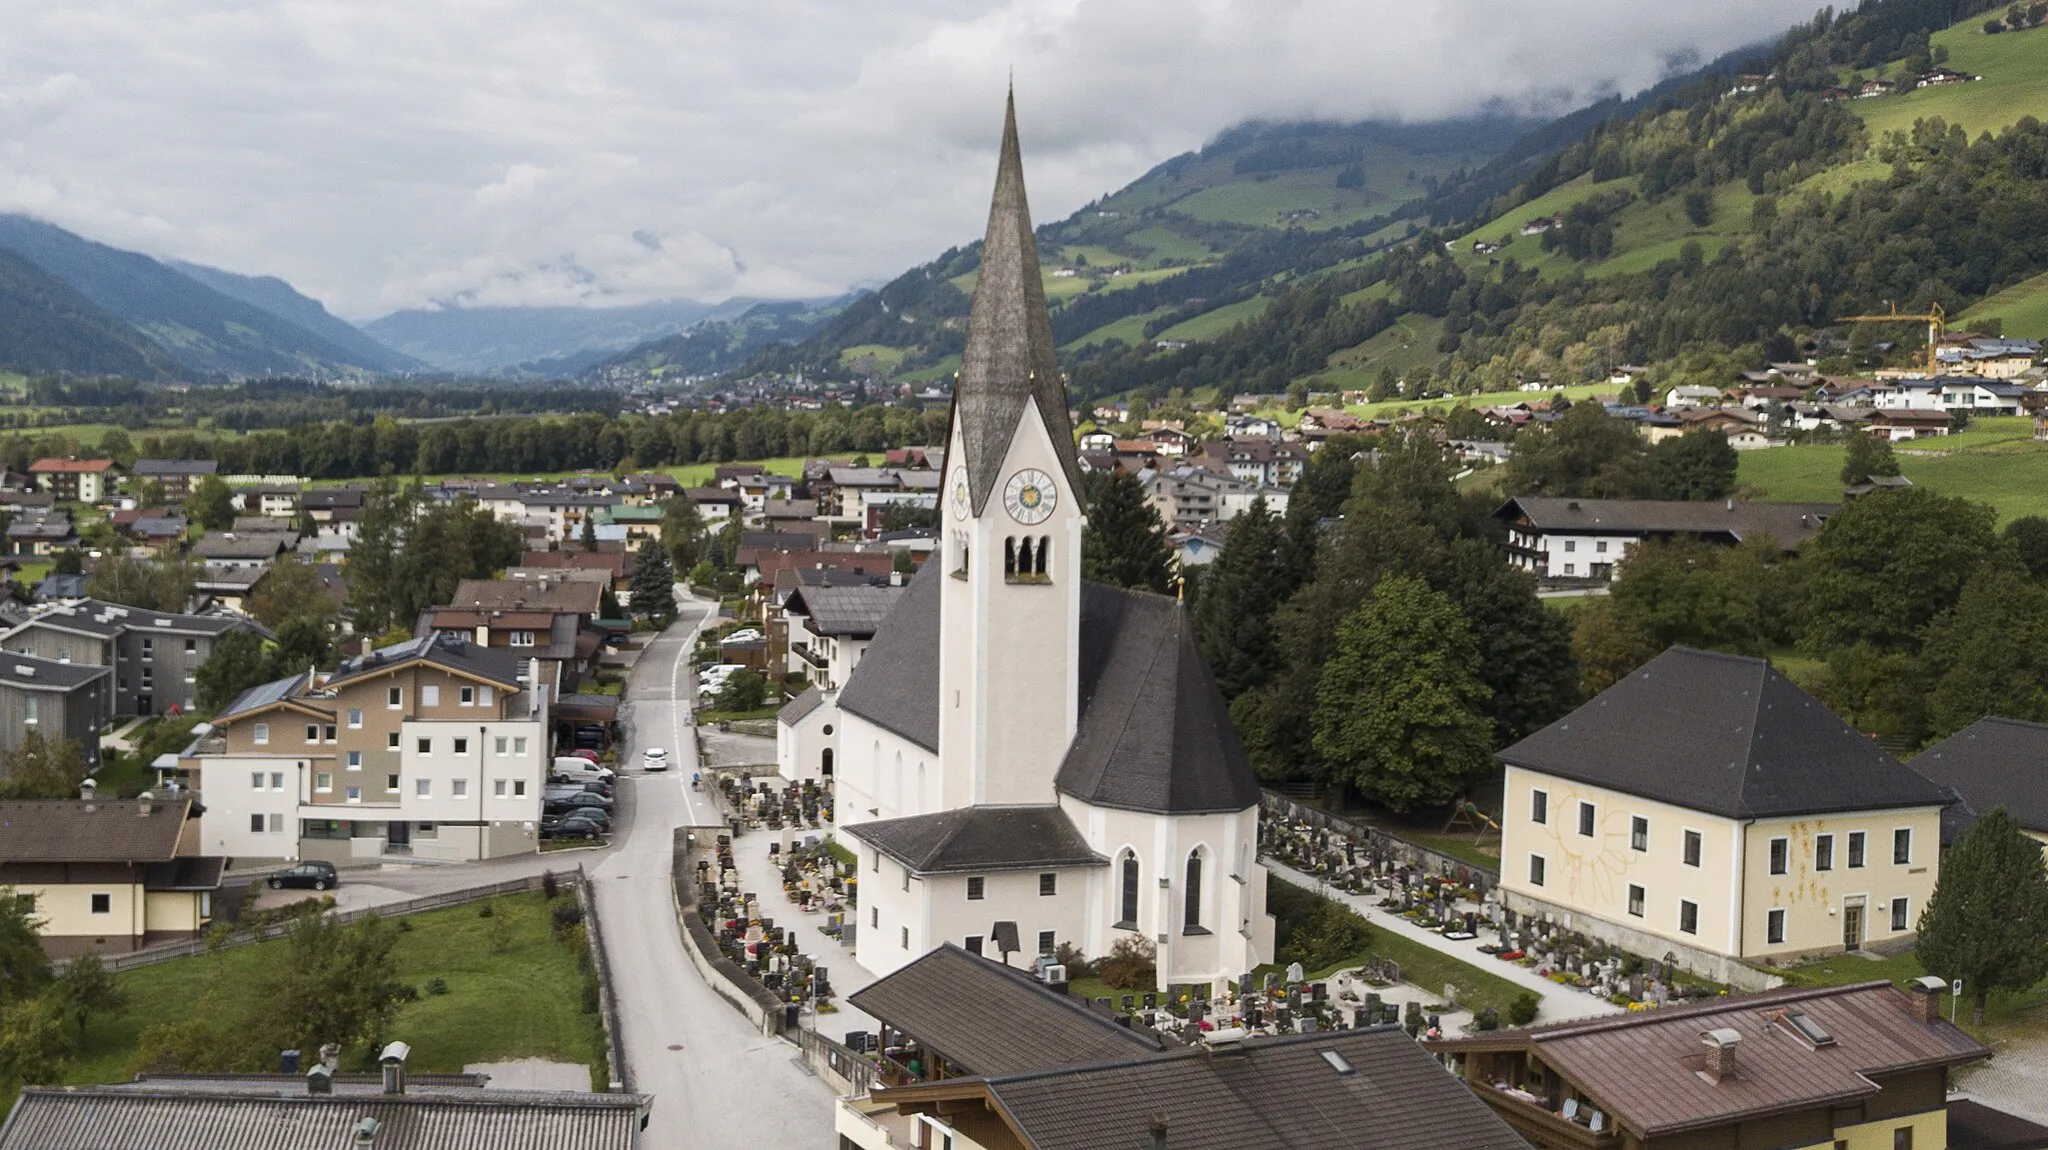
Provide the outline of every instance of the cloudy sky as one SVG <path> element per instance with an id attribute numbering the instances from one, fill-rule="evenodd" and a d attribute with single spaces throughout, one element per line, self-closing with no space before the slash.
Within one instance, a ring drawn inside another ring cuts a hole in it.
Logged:
<path id="1" fill-rule="evenodd" d="M 1035 215 L 1054 219 L 1246 117 L 1434 118 L 1502 100 L 1521 108 L 1560 111 L 1607 90 L 1638 91 L 1676 61 L 1707 59 L 1808 16 L 1814 0 L 894 0 L 0 0 L 0 210 L 27 211 L 101 241 L 250 274 L 279 274 L 352 320 L 437 304 L 608 304 L 676 297 L 811 296 L 876 282 L 979 233 L 992 171 L 1004 78 L 1014 69 Z"/>

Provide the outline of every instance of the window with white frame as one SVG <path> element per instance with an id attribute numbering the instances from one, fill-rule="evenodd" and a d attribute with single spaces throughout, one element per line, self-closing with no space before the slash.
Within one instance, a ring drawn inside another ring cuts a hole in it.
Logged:
<path id="1" fill-rule="evenodd" d="M 514 737 L 513 744 L 513 754 L 516 756 L 523 756 L 527 754 L 528 739 L 522 736 Z"/>
<path id="2" fill-rule="evenodd" d="M 387 732 L 387 750 L 396 751 L 400 750 L 401 744 L 401 735 L 398 731 Z"/>
<path id="3" fill-rule="evenodd" d="M 1819 834 L 1815 841 L 1815 870 L 1821 872 L 1832 871 L 1834 867 L 1834 834 Z"/>
<path id="4" fill-rule="evenodd" d="M 265 783 L 266 775 L 262 771 L 251 772 L 251 782 L 252 790 L 261 792 L 265 789 Z"/>
<path id="5" fill-rule="evenodd" d="M 439 706 L 440 686 L 433 684 L 427 684 L 420 687 L 420 699 L 422 708 L 430 708 Z"/>
<path id="6" fill-rule="evenodd" d="M 415 780 L 415 793 L 418 798 L 427 799 L 432 797 L 432 787 L 431 780 L 427 778 L 420 778 Z"/>
<path id="7" fill-rule="evenodd" d="M 1531 854 L 1529 861 L 1529 881 L 1531 885 L 1540 887 L 1545 885 L 1547 864 L 1546 860 L 1543 856 Z"/>
<path id="8" fill-rule="evenodd" d="M 266 820 L 264 814 L 252 814 L 250 817 L 250 831 L 253 833 L 263 833 L 266 825 Z"/>
<path id="9" fill-rule="evenodd" d="M 493 797 L 500 798 L 505 798 L 508 794 L 508 780 L 501 778 L 493 780 Z"/>
<path id="10" fill-rule="evenodd" d="M 1891 900 L 1890 910 L 1891 914 L 1891 930 L 1895 932 L 1902 932 L 1909 929 L 1909 900 L 1905 897 L 1896 897 Z"/>
<path id="11" fill-rule="evenodd" d="M 255 745 L 267 745 L 269 741 L 269 723 L 259 722 L 252 726 L 252 740 Z"/>
<path id="12" fill-rule="evenodd" d="M 508 749 L 508 738 L 504 736 L 495 736 L 493 742 L 493 751 L 496 756 L 501 757 L 506 756 Z"/>
<path id="13" fill-rule="evenodd" d="M 315 791 L 323 793 L 328 793 L 332 791 L 332 773 L 323 771 L 315 773 Z"/>
<path id="14" fill-rule="evenodd" d="M 475 687 L 468 685 L 464 685 L 459 688 L 459 705 L 466 707 L 475 705 Z"/>
<path id="15" fill-rule="evenodd" d="M 349 708 L 347 712 L 347 724 L 350 729 L 360 729 L 363 725 L 362 708 Z"/>
<path id="16" fill-rule="evenodd" d="M 350 786 L 346 788 L 346 801 L 350 803 L 359 803 L 361 800 L 361 788 L 358 786 Z"/>
<path id="17" fill-rule="evenodd" d="M 1769 840 L 1769 874 L 1776 876 L 1787 875 L 1789 868 L 1789 840 L 1782 836 Z"/>
<path id="18" fill-rule="evenodd" d="M 1703 838 L 1701 831 L 1688 829 L 1683 832 L 1682 853 L 1682 862 L 1685 866 L 1697 868 L 1701 866 Z"/>
<path id="19" fill-rule="evenodd" d="M 466 737 L 453 737 L 452 753 L 456 755 L 465 755 L 467 752 L 467 743 L 468 741 Z"/>
<path id="20" fill-rule="evenodd" d="M 386 792 L 392 794 L 400 793 L 401 785 L 400 775 L 396 773 L 388 773 L 386 779 Z"/>
<path id="21" fill-rule="evenodd" d="M 513 793 L 514 797 L 525 797 L 527 790 L 527 782 L 523 779 L 515 779 L 513 782 Z"/>
<path id="22" fill-rule="evenodd" d="M 271 789 L 281 791 L 284 789 L 284 773 L 280 771 L 270 773 L 270 785 Z"/>
<path id="23" fill-rule="evenodd" d="M 1548 793 L 1540 789 L 1532 790 L 1531 801 L 1531 818 L 1533 823 L 1540 825 L 1547 823 L 1548 809 Z"/>
<path id="24" fill-rule="evenodd" d="M 27 725 L 35 725 L 39 723 L 39 698 L 32 694 L 25 694 L 24 699 L 24 715 L 23 722 Z"/>
<path id="25" fill-rule="evenodd" d="M 533 631 L 527 630 L 517 630 L 510 632 L 508 645 L 514 647 L 531 647 L 535 645 L 535 635 Z"/>
<path id="26" fill-rule="evenodd" d="M 1772 945 L 1783 944 L 1786 940 L 1786 920 L 1787 912 L 1783 909 L 1772 909 L 1767 912 L 1767 943 Z"/>
<path id="27" fill-rule="evenodd" d="M 403 688 L 399 686 L 390 686 L 387 692 L 387 707 L 391 709 L 400 709 L 403 704 Z"/>
<path id="28" fill-rule="evenodd" d="M 467 779 L 458 778 L 451 780 L 451 794 L 453 798 L 461 799 L 467 797 Z"/>
<path id="29" fill-rule="evenodd" d="M 350 770 L 356 770 L 362 768 L 362 752 L 358 750 L 351 750 L 346 753 L 346 767 Z"/>
<path id="30" fill-rule="evenodd" d="M 271 813 L 269 816 L 269 831 L 272 833 L 281 833 L 284 828 L 284 815 L 280 813 Z"/>
<path id="31" fill-rule="evenodd" d="M 492 706 L 494 702 L 495 688 L 487 685 L 477 687 L 477 705 L 482 706 Z"/>
<path id="32" fill-rule="evenodd" d="M 432 752 L 432 740 L 428 737 L 420 737 L 416 739 L 416 750 L 417 754 L 423 757 L 431 756 Z"/>
<path id="33" fill-rule="evenodd" d="M 1681 900 L 1679 906 L 1679 930 L 1683 933 L 1698 935 L 1698 904 L 1690 900 Z"/>
<path id="34" fill-rule="evenodd" d="M 1910 865 L 1912 858 L 1912 843 L 1913 833 L 1911 828 L 1897 828 L 1894 832 L 1894 840 L 1893 853 L 1895 865 Z"/>

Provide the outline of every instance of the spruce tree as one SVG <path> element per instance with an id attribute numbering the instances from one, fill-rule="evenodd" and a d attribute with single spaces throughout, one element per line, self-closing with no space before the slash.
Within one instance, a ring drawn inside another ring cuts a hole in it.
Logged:
<path id="1" fill-rule="evenodd" d="M 653 539 L 644 541 L 637 553 L 630 578 L 631 604 L 634 613 L 659 625 L 665 625 L 676 613 L 673 585 L 676 580 L 665 549 Z"/>
<path id="2" fill-rule="evenodd" d="M 1393 811 L 1445 804 L 1462 794 L 1468 780 L 1490 769 L 1493 727 L 1484 710 L 1492 692 L 1480 678 L 1480 648 L 1452 600 L 1416 578 L 1385 578 L 1337 630 L 1338 651 L 1325 668 L 1318 687 L 1313 721 L 1315 746 L 1337 776 Z"/>
<path id="3" fill-rule="evenodd" d="M 1083 540 L 1083 575 L 1092 582 L 1165 593 L 1173 582 L 1173 566 L 1167 546 L 1165 526 L 1134 475 L 1120 471 L 1090 476 L 1088 518 Z"/>
<path id="4" fill-rule="evenodd" d="M 596 532 L 596 518 L 594 514 L 585 514 L 582 520 L 580 540 L 585 552 L 594 554 L 598 549 L 598 540 Z"/>
<path id="5" fill-rule="evenodd" d="M 1269 681 L 1279 660 L 1272 619 L 1285 594 L 1279 569 L 1281 536 L 1278 524 L 1261 498 L 1231 523 L 1225 547 L 1205 575 L 1194 615 L 1196 632 L 1209 666 L 1226 698 L 1234 698 Z"/>
<path id="6" fill-rule="evenodd" d="M 2027 990 L 2048 975 L 2048 869 L 2044 869 L 2041 843 L 2027 836 L 2002 806 L 1981 817 L 1942 858 L 1938 883 L 1918 923 L 1918 952 L 1923 968 L 1948 980 L 1960 979 L 1972 1000 L 1972 1020 L 1981 1025 L 1986 1001 L 1992 990 Z"/>

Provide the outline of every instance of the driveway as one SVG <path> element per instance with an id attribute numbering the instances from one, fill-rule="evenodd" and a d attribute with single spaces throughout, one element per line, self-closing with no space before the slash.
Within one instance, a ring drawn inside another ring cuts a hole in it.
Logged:
<path id="1" fill-rule="evenodd" d="M 832 1092 L 798 1063 L 794 1046 L 761 1034 L 704 982 L 683 952 L 670 884 L 672 831 L 678 826 L 718 826 L 719 818 L 708 791 L 692 791 L 689 779 L 699 765 L 686 709 L 696 690 L 689 659 L 696 630 L 710 617 L 711 605 L 678 596 L 682 618 L 642 653 L 631 674 L 625 717 L 628 727 L 621 762 L 629 765 L 619 789 L 625 814 L 611 850 L 588 862 L 621 1019 L 621 1040 L 635 1091 L 653 1094 L 656 1102 L 643 1145 L 710 1150 L 752 1150 L 762 1146 L 825 1149 L 834 1146 Z M 674 765 L 667 774 L 645 774 L 633 766 L 646 746 L 667 747 Z"/>

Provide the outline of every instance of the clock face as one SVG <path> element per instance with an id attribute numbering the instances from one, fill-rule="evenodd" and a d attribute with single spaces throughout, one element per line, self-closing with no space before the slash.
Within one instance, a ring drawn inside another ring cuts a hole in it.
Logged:
<path id="1" fill-rule="evenodd" d="M 964 520 L 969 516 L 971 509 L 971 498 L 968 480 L 964 468 L 955 470 L 952 478 L 950 498 L 952 511 L 956 519 Z"/>
<path id="2" fill-rule="evenodd" d="M 1005 490 L 1005 506 L 1012 518 L 1023 525 L 1035 525 L 1044 521 L 1049 517 L 1057 505 L 1058 493 L 1052 477 L 1037 469 L 1024 469 L 1011 476 Z"/>

